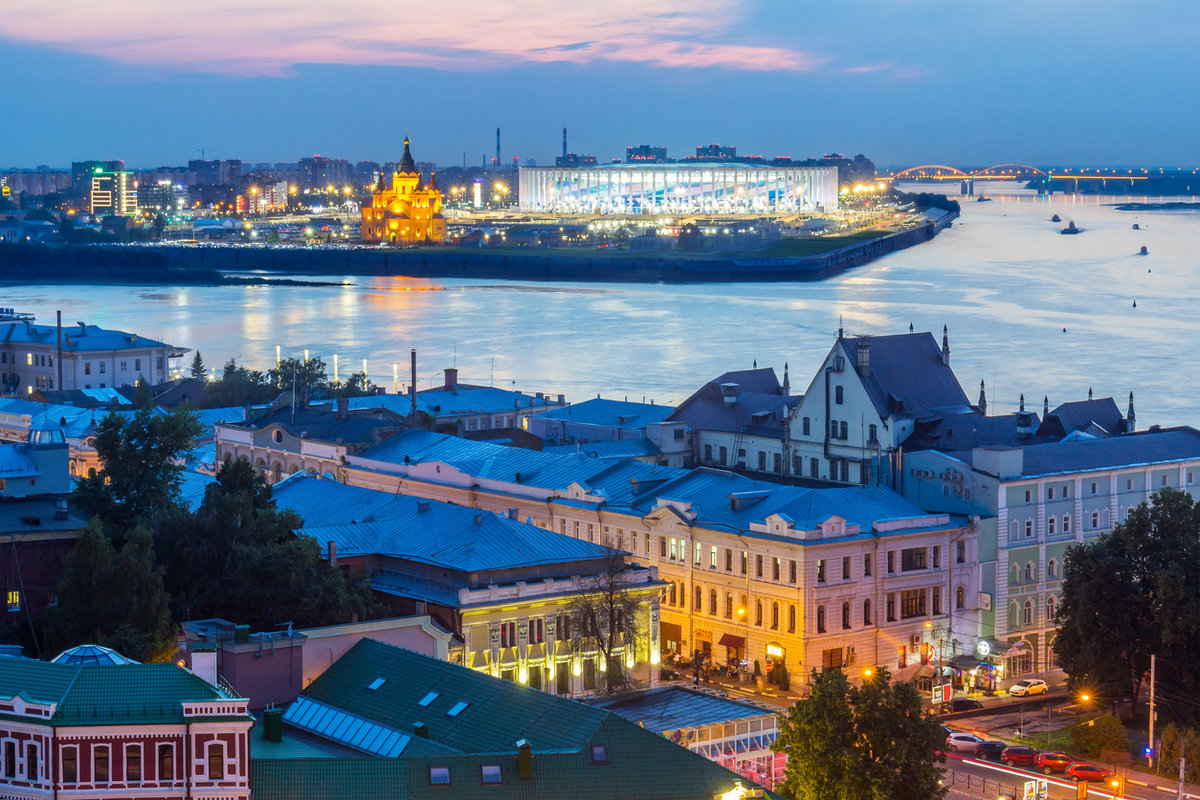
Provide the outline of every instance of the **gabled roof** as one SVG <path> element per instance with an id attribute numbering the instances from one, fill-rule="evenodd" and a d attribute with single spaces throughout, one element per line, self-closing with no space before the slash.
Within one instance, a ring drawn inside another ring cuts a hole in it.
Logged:
<path id="1" fill-rule="evenodd" d="M 1089 430 L 1094 425 L 1109 435 L 1118 435 L 1124 431 L 1125 420 L 1112 397 L 1065 403 L 1057 407 L 1046 416 L 1038 430 L 1038 434 L 1060 438 L 1074 431 Z"/>
<path id="2" fill-rule="evenodd" d="M 967 410 L 970 404 L 951 368 L 943 362 L 943 352 L 930 332 L 839 339 L 846 353 L 848 368 L 856 371 L 881 418 L 888 418 L 898 411 L 909 414 L 936 409 L 952 409 Z M 869 376 L 863 377 L 857 365 L 858 351 L 869 337 Z"/>
<path id="3" fill-rule="evenodd" d="M 124 350 L 137 350 L 168 347 L 176 349 L 166 343 L 119 330 L 104 329 L 95 325 L 78 324 L 64 325 L 62 347 L 65 352 L 100 352 Z M 41 325 L 22 321 L 0 323 L 0 340 L 9 345 L 31 344 L 57 347 L 58 341 L 57 326 Z"/>
<path id="4" fill-rule="evenodd" d="M 934 449 L 950 451 L 976 447 L 995 446 L 1017 446 L 1038 441 L 1031 432 L 1039 430 L 1038 414 L 1031 412 L 1022 412 L 1028 421 L 1026 427 L 1028 432 L 1021 434 L 1020 413 L 1016 413 L 997 416 L 988 416 L 977 411 L 938 414 L 917 420 L 914 433 L 903 443 L 907 450 Z"/>
<path id="5" fill-rule="evenodd" d="M 57 709 L 50 722 L 56 726 L 184 723 L 182 703 L 229 699 L 215 688 L 191 672 L 172 663 L 145 664 L 87 665 L 79 666 L 23 659 L 0 659 L 0 697 L 12 697 L 21 692 L 28 701 L 46 704 L 57 703 Z"/>
<path id="6" fill-rule="evenodd" d="M 760 435 L 781 437 L 788 410 L 800 401 L 800 397 L 786 397 L 773 369 L 764 368 L 742 371 L 728 372 L 707 383 L 678 406 L 668 419 L 672 422 L 684 422 L 696 430 L 702 430 L 752 433 Z"/>
<path id="7" fill-rule="evenodd" d="M 294 415 L 291 406 L 283 406 L 260 418 L 247 422 L 232 422 L 228 424 L 260 431 L 271 426 L 277 426 L 296 436 L 304 436 L 309 439 L 330 442 L 340 439 L 349 444 L 368 444 L 374 442 L 379 431 L 389 428 L 399 428 L 403 423 L 392 416 L 362 411 L 341 416 L 330 404 L 296 409 Z"/>

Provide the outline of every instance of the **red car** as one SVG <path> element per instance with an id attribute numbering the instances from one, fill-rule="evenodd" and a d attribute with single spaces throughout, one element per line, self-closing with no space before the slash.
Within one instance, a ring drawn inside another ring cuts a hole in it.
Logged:
<path id="1" fill-rule="evenodd" d="M 1000 760 L 1011 767 L 1017 765 L 1033 767 L 1035 763 L 1038 753 L 1036 749 L 1025 746 L 1009 746 L 1002 751 Z"/>
<path id="2" fill-rule="evenodd" d="M 1042 752 L 1037 756 L 1034 764 L 1035 768 L 1048 775 L 1054 772 L 1065 772 L 1074 759 L 1065 753 L 1057 752 Z"/>
<path id="3" fill-rule="evenodd" d="M 1106 782 L 1113 777 L 1113 773 L 1088 762 L 1074 762 L 1067 767 L 1066 776 L 1075 781 Z"/>

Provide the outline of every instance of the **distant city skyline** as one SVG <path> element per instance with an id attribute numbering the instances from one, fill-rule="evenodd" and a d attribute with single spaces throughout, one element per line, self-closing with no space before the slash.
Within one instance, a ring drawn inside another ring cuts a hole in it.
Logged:
<path id="1" fill-rule="evenodd" d="M 446 165 L 491 163 L 496 126 L 503 129 L 502 160 L 548 164 L 560 152 L 562 126 L 570 130 L 570 150 L 611 160 L 636 144 L 664 145 L 677 158 L 713 142 L 736 145 L 741 155 L 812 157 L 828 152 L 864 153 L 881 166 L 940 162 L 968 166 L 1013 161 L 1035 164 L 1192 166 L 1198 162 L 1192 134 L 1200 120 L 1191 53 L 1200 25 L 1200 6 L 1183 0 L 1148 0 L 1136 6 L 1116 0 L 1020 0 L 933 7 L 910 0 L 848 0 L 835 6 L 742 0 L 610 0 L 600 7 L 529 0 L 460 0 L 423 6 L 366 0 L 336 9 L 314 0 L 182 1 L 166 9 L 150 0 L 125 0 L 115 8 L 68 0 L 47 6 L 28 0 L 10 0 L 0 21 L 0 63 L 10 76 L 8 121 L 0 128 L 0 167 L 68 166 L 72 160 L 122 158 L 133 169 L 179 164 L 201 156 L 259 162 L 293 161 L 316 153 L 349 160 L 395 161 L 408 132 L 416 159 Z"/>

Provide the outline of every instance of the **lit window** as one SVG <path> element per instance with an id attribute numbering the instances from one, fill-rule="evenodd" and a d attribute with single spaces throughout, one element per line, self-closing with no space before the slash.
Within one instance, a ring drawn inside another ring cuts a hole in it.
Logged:
<path id="1" fill-rule="evenodd" d="M 7 593 L 7 610 L 11 612 L 19 611 L 21 608 L 21 594 L 19 590 L 9 590 Z"/>
<path id="2" fill-rule="evenodd" d="M 606 746 L 602 745 L 594 745 L 592 748 L 592 762 L 598 764 L 604 764 L 608 763 L 608 759 Z"/>
<path id="3" fill-rule="evenodd" d="M 450 776 L 448 767 L 430 767 L 429 775 L 430 785 L 450 785 Z"/>
<path id="4" fill-rule="evenodd" d="M 502 782 L 501 773 L 501 769 L 499 765 L 483 765 L 481 779 L 483 784 L 499 784 Z"/>
<path id="5" fill-rule="evenodd" d="M 446 715 L 452 717 L 456 717 L 464 710 L 468 707 L 469 703 L 461 701 L 453 706 L 447 713 Z"/>

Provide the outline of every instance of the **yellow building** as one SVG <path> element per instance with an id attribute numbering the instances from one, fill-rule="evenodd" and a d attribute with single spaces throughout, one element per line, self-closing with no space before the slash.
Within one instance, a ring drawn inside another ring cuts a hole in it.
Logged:
<path id="1" fill-rule="evenodd" d="M 362 241 L 369 243 L 404 244 L 444 243 L 446 234 L 446 225 L 442 210 L 442 196 L 432 172 L 427 184 L 423 182 L 410 152 L 410 143 L 407 136 L 404 140 L 404 153 L 398 170 L 392 174 L 390 187 L 386 186 L 382 173 L 369 205 L 364 205 L 362 211 Z"/>

